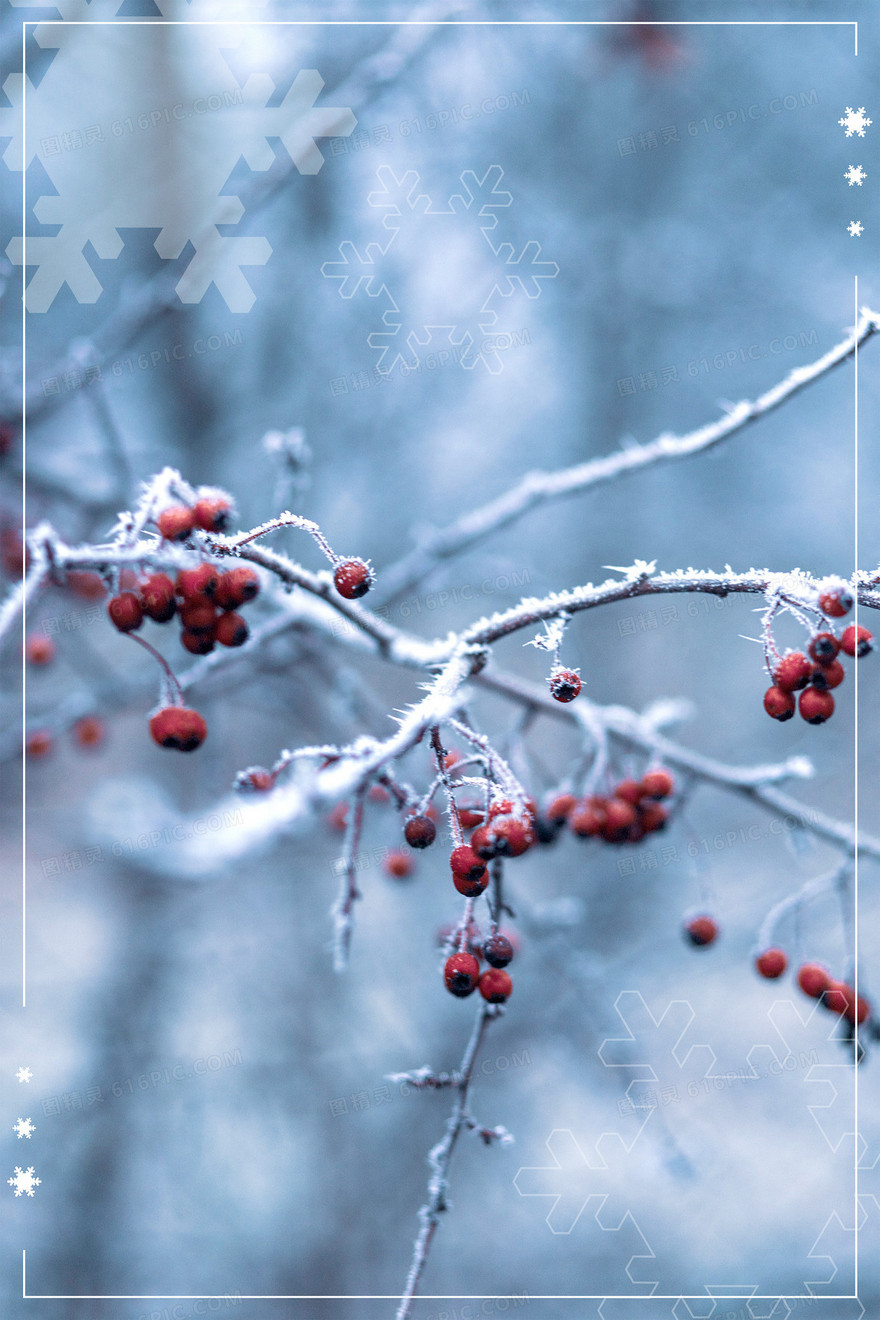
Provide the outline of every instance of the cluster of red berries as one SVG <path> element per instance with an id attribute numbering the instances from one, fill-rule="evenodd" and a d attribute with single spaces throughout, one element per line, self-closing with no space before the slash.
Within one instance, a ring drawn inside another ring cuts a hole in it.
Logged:
<path id="1" fill-rule="evenodd" d="M 468 951 L 457 952 L 446 959 L 444 970 L 444 982 L 450 993 L 459 998 L 468 997 L 476 988 L 488 1003 L 504 1003 L 510 997 L 513 987 L 512 979 L 505 969 L 513 959 L 515 951 L 511 939 L 500 933 L 494 933 L 480 945 L 468 938 Z M 481 957 L 489 964 L 487 970 L 481 972 Z"/>
<path id="2" fill-rule="evenodd" d="M 802 964 L 798 971 L 797 980 L 799 988 L 809 997 L 819 1000 L 823 1006 L 843 1019 L 854 1027 L 867 1021 L 871 1015 L 871 1005 L 864 997 L 857 995 L 854 988 L 847 983 L 833 978 L 825 967 L 817 963 Z"/>
<path id="3" fill-rule="evenodd" d="M 557 829 L 566 823 L 573 834 L 582 838 L 600 837 L 607 842 L 616 844 L 638 842 L 647 834 L 663 829 L 668 821 L 668 810 L 660 803 L 672 795 L 675 786 L 672 775 L 665 769 L 657 768 L 647 772 L 641 780 L 623 779 L 608 795 L 594 795 L 579 800 L 571 794 L 560 795 L 549 804 L 544 816 L 552 828 Z"/>
<path id="4" fill-rule="evenodd" d="M 192 506 L 181 503 L 168 506 L 156 517 L 156 525 L 162 538 L 171 541 L 184 541 L 196 530 L 217 533 L 225 532 L 233 515 L 230 499 L 219 493 L 201 496 Z"/>
<path id="5" fill-rule="evenodd" d="M 832 631 L 819 631 L 811 638 L 806 653 L 792 650 L 779 660 L 772 671 L 773 684 L 764 695 L 764 708 L 771 717 L 782 722 L 793 717 L 796 709 L 809 724 L 822 724 L 833 714 L 836 704 L 830 690 L 838 687 L 845 679 L 845 671 L 838 657 L 840 653 L 853 657 L 863 657 L 873 649 L 873 636 L 865 627 L 849 625 L 838 638 Z M 840 588 L 820 596 L 820 608 L 827 617 L 842 617 L 853 607 L 852 595 Z M 800 693 L 797 704 L 794 695 Z"/>
<path id="6" fill-rule="evenodd" d="M 249 636 L 248 624 L 237 611 L 258 594 L 260 584 L 257 574 L 249 566 L 239 566 L 223 573 L 214 564 L 205 561 L 196 568 L 179 570 L 175 581 L 163 573 L 154 574 L 138 584 L 135 590 L 124 590 L 110 600 L 107 608 L 110 619 L 121 632 L 131 632 L 140 628 L 145 617 L 164 624 L 177 615 L 182 626 L 180 637 L 182 646 L 192 654 L 203 655 L 213 650 L 216 643 L 229 647 L 242 646 Z"/>

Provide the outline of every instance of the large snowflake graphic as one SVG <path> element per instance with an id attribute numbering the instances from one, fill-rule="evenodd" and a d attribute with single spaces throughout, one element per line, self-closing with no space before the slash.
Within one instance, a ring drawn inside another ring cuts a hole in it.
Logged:
<path id="1" fill-rule="evenodd" d="M 35 1169 L 30 1165 L 25 1171 L 16 1165 L 13 1176 L 8 1179 L 8 1184 L 14 1188 L 14 1194 L 17 1198 L 24 1194 L 30 1197 L 34 1196 L 35 1189 L 42 1181 L 35 1174 Z"/>
<path id="2" fill-rule="evenodd" d="M 860 237 L 864 231 L 863 225 L 858 221 L 852 221 L 847 227 L 847 231 L 851 236 Z"/>
<path id="3" fill-rule="evenodd" d="M 35 1126 L 29 1117 L 26 1119 L 19 1118 L 13 1126 L 13 1131 L 15 1131 L 19 1139 L 24 1138 L 30 1138 L 35 1130 Z"/>
<path id="4" fill-rule="evenodd" d="M 21 74 L 10 74 L 3 86 L 12 108 L 0 109 L 0 136 L 12 138 L 3 156 L 10 169 L 22 170 L 38 161 L 46 175 L 42 193 L 31 209 L 36 222 L 55 229 L 13 239 L 6 251 L 14 263 L 35 267 L 25 294 L 28 311 L 46 312 L 66 283 L 79 303 L 95 302 L 103 289 L 86 249 L 104 261 L 120 256 L 123 228 L 159 228 L 154 247 L 162 259 L 189 258 L 176 288 L 182 303 L 198 303 L 213 282 L 232 312 L 249 311 L 255 298 L 241 268 L 267 263 L 272 251 L 266 236 L 226 232 L 241 221 L 245 210 L 240 198 L 225 192 L 231 174 L 242 160 L 253 171 L 267 171 L 276 159 L 272 141 L 278 139 L 301 175 L 316 175 L 325 161 L 315 139 L 350 134 L 357 121 L 349 108 L 315 105 L 325 83 L 315 69 L 301 69 L 282 99 L 269 75 L 255 71 L 239 82 L 225 56 L 243 41 L 241 29 L 224 25 L 176 25 L 177 61 L 187 71 L 193 95 L 164 106 L 157 94 L 146 104 L 133 103 L 132 70 L 163 66 L 162 43 L 167 39 L 162 24 L 99 23 L 85 25 L 37 24 L 32 31 L 39 46 L 56 53 L 36 85 Z M 22 105 L 26 101 L 27 142 L 23 140 Z M 99 66 L 108 76 L 93 76 Z"/>
<path id="5" fill-rule="evenodd" d="M 29 1083 L 31 1080 L 33 1075 L 29 1067 L 21 1067 L 17 1070 L 16 1077 L 20 1083 Z"/>
<path id="6" fill-rule="evenodd" d="M 469 169 L 459 175 L 463 190 L 440 203 L 423 191 L 419 174 L 411 169 L 399 178 L 389 166 L 377 170 L 379 187 L 368 195 L 368 204 L 381 213 L 385 240 L 369 243 L 361 252 L 350 240 L 339 244 L 339 259 L 322 264 L 323 276 L 339 282 L 339 295 L 349 300 L 359 294 L 375 300 L 379 328 L 368 335 L 368 345 L 378 352 L 377 367 L 388 374 L 398 366 L 414 370 L 426 354 L 454 349 L 459 366 L 470 370 L 481 364 L 494 375 L 503 369 L 502 354 L 521 330 L 514 318 L 526 301 L 539 298 L 543 282 L 558 276 L 558 264 L 541 259 L 541 245 L 533 239 L 518 248 L 509 212 L 513 195 L 500 188 L 504 170 L 493 164 L 481 176 Z"/>
<path id="7" fill-rule="evenodd" d="M 856 184 L 860 187 L 867 175 L 861 165 L 857 166 L 850 166 L 844 176 L 848 181 L 850 186 Z"/>
<path id="8" fill-rule="evenodd" d="M 866 127 L 871 125 L 872 120 L 865 115 L 865 107 L 860 107 L 855 111 L 849 105 L 845 109 L 845 115 L 837 122 L 845 128 L 847 137 L 853 136 L 864 137 Z"/>
<path id="9" fill-rule="evenodd" d="M 569 1235 L 589 1205 L 593 1211 L 592 1219 L 603 1232 L 624 1233 L 627 1237 L 627 1249 L 636 1244 L 642 1248 L 631 1255 L 626 1266 L 626 1274 L 632 1284 L 653 1291 L 659 1281 L 642 1277 L 648 1262 L 655 1261 L 655 1255 L 630 1210 L 620 1204 L 615 1189 L 619 1160 L 627 1158 L 632 1149 L 618 1133 L 602 1133 L 589 1157 L 569 1129 L 555 1129 L 547 1138 L 546 1145 L 552 1164 L 541 1166 L 520 1168 L 513 1181 L 520 1196 L 546 1198 L 553 1201 L 544 1220 L 554 1234 Z"/>

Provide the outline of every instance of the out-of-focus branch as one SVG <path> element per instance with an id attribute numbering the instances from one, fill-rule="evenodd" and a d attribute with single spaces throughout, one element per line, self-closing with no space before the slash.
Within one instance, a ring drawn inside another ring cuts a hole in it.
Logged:
<path id="1" fill-rule="evenodd" d="M 812 364 L 794 369 L 780 382 L 751 402 L 745 401 L 729 407 L 725 416 L 681 436 L 665 433 L 655 440 L 554 472 L 531 472 L 504 494 L 468 514 L 446 528 L 432 533 L 408 555 L 382 571 L 377 600 L 384 605 L 423 581 L 432 570 L 533 509 L 551 501 L 575 495 L 655 464 L 680 460 L 713 448 L 775 409 L 806 386 L 818 380 L 854 354 L 857 348 L 880 329 L 880 314 L 863 307 L 856 326 L 848 336 Z"/>
<path id="2" fill-rule="evenodd" d="M 325 94 L 334 103 L 363 109 L 412 65 L 438 30 L 467 7 L 462 4 L 427 4 L 413 11 L 405 24 L 387 27 L 388 39 L 381 49 L 362 60 L 349 76 Z M 88 341 L 79 341 L 63 358 L 35 374 L 41 377 L 63 375 L 79 368 L 85 354 L 93 364 L 104 366 L 152 324 L 182 307 L 176 289 L 180 271 L 163 270 L 138 288 L 128 290 L 120 306 Z M 250 188 L 242 191 L 241 199 L 249 216 L 260 212 L 297 174 L 295 160 L 279 156 L 269 170 L 257 177 Z M 26 386 L 24 411 L 31 422 L 75 397 L 78 392 L 46 396 L 36 381 Z M 21 396 L 0 397 L 0 410 L 8 419 L 19 420 L 23 411 Z"/>

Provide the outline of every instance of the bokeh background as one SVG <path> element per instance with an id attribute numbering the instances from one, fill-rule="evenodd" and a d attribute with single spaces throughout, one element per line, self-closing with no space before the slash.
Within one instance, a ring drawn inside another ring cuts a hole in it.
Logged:
<path id="1" fill-rule="evenodd" d="M 3 78 L 20 71 L 22 19 L 114 19 L 56 32 L 58 51 L 26 37 L 31 147 L 26 203 L 30 238 L 51 237 L 56 216 L 81 225 L 94 302 L 63 289 L 26 323 L 28 524 L 47 518 L 71 542 L 101 540 L 142 479 L 166 464 L 235 492 L 244 527 L 290 506 L 319 521 L 333 545 L 390 567 L 425 533 L 494 498 L 532 467 L 559 467 L 714 419 L 726 401 L 751 398 L 840 341 L 859 301 L 876 307 L 877 128 L 849 140 L 837 123 L 846 106 L 876 108 L 877 13 L 858 6 L 860 57 L 839 3 L 567 5 L 429 10 L 430 17 L 474 19 L 433 29 L 369 23 L 415 17 L 399 5 L 165 4 L 163 18 L 237 21 L 239 28 L 120 24 L 158 8 L 68 3 L 61 9 L 7 8 L 0 29 Z M 391 1315 L 392 1302 L 343 1299 L 400 1291 L 448 1095 L 403 1093 L 387 1072 L 458 1064 L 473 1014 L 441 987 L 434 932 L 457 915 L 439 848 L 420 857 L 412 881 L 389 880 L 380 857 L 399 837 L 391 808 L 370 809 L 351 968 L 332 973 L 330 916 L 340 838 L 323 821 L 244 864 L 223 864 L 196 878 L 177 862 L 173 840 L 143 849 L 139 837 L 186 814 L 210 821 L 240 768 L 271 763 L 281 747 L 389 732 L 389 713 L 416 698 L 418 675 L 286 636 L 196 688 L 212 734 L 201 754 L 177 760 L 150 744 L 144 719 L 155 698 L 153 665 L 111 629 L 94 602 L 59 591 L 41 599 L 28 624 L 54 633 L 58 659 L 27 679 L 26 723 L 54 730 L 53 754 L 27 766 L 24 839 L 21 835 L 19 639 L 4 649 L 3 1168 L 33 1164 L 42 1182 L 33 1199 L 7 1197 L 1 1232 L 11 1314 L 120 1320 L 198 1314 L 196 1301 L 19 1300 L 20 1248 L 28 1248 L 29 1291 L 48 1295 L 321 1294 L 337 1301 L 235 1301 L 233 1316 Z M 701 786 L 664 836 L 623 852 L 563 839 L 508 869 L 522 945 L 509 1012 L 490 1029 L 472 1103 L 480 1122 L 506 1125 L 516 1144 L 490 1150 L 464 1137 L 452 1166 L 452 1200 L 423 1279 L 425 1293 L 477 1295 L 471 1314 L 502 1312 L 504 1294 L 699 1295 L 723 1282 L 736 1293 L 838 1295 L 854 1290 L 854 1159 L 863 1161 L 860 1301 L 878 1305 L 876 1056 L 860 1067 L 860 1138 L 853 1137 L 854 1071 L 827 1015 L 812 1014 L 789 980 L 760 984 L 750 965 L 757 929 L 769 906 L 836 863 L 834 851 L 741 799 Z M 856 472 L 851 363 L 715 451 L 537 511 L 436 571 L 391 610 L 392 621 L 433 638 L 528 595 L 603 579 L 606 564 L 852 571 L 858 501 L 861 567 L 876 563 L 878 344 L 860 353 L 861 444 Z M 737 766 L 804 753 L 817 772 L 794 790 L 806 804 L 852 820 L 858 766 L 863 826 L 877 830 L 877 660 L 861 666 L 859 762 L 852 675 L 823 728 L 767 720 L 753 600 L 678 597 L 674 614 L 650 600 L 581 614 L 567 632 L 565 657 L 581 666 L 589 699 L 641 708 L 670 695 L 693 703 L 680 741 Z M 291 170 L 281 104 L 301 69 L 320 71 L 323 105 L 352 107 L 355 132 L 322 139 L 319 173 Z M 481 696 L 470 713 L 522 763 L 536 793 L 556 782 L 578 750 L 563 727 L 540 719 L 517 746 L 515 710 Z M 173 293 L 207 221 L 271 254 L 185 305 Z M 2 303 L 4 412 L 15 422 L 21 401 L 20 268 L 6 262 Z M 844 970 L 847 923 L 832 895 L 806 911 L 791 947 Z M 861 982 L 870 994 L 877 947 L 876 865 L 860 871 Z M 22 230 L 14 135 L 3 166 L 2 248 Z M 18 522 L 22 453 L 17 428 L 3 461 L 2 518 L 7 532 Z M 681 914 L 710 904 L 724 932 L 711 951 L 684 947 Z M 286 476 L 263 437 L 300 427 L 312 460 Z M 544 660 L 518 636 L 496 648 L 500 665 L 539 681 Z M 70 738 L 71 719 L 92 710 L 106 719 L 106 742 L 89 753 Z M 474 179 L 510 195 L 487 239 L 478 222 Z M 453 349 L 465 330 L 481 345 L 489 307 L 499 348 L 464 366 Z M 250 86 L 248 96 L 170 123 L 163 110 Z M 21 843 L 28 877 L 28 1007 L 21 1001 Z M 594 1315 L 599 1302 L 522 1301 L 527 1316 Z M 399 188 L 402 222 L 390 246 L 383 190 Z M 284 532 L 276 544 L 320 568 L 311 544 Z M 463 1314 L 461 1303 L 424 1300 L 415 1315 Z M 407 777 L 425 783 L 427 753 L 408 758 Z M 219 196 L 243 201 L 241 221 L 224 220 Z M 29 1114 L 37 1131 L 18 1140 L 11 1124 Z M 107 251 L 106 225 L 120 226 L 120 253 Z M 160 230 L 176 237 L 164 259 L 153 246 Z M 867 181 L 850 187 L 844 171 L 861 163 Z M 856 1315 L 837 1301 L 809 1313 Z M 390 299 L 403 329 L 388 336 Z"/>

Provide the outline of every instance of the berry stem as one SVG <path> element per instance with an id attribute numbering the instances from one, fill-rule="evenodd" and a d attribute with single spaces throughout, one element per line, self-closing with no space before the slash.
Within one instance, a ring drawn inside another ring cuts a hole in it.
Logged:
<path id="1" fill-rule="evenodd" d="M 128 632 L 124 634 L 148 651 L 159 663 L 164 671 L 171 695 L 171 704 L 183 707 L 185 705 L 181 685 L 165 659 L 148 641 L 132 632 Z"/>
<path id="2" fill-rule="evenodd" d="M 421 1228 L 414 1245 L 412 1261 L 395 1320 L 409 1320 L 415 1298 L 441 1214 L 447 1209 L 448 1172 L 452 1155 L 462 1129 L 468 1126 L 467 1100 L 475 1062 L 488 1021 L 498 1015 L 498 1007 L 483 1002 L 478 1009 L 472 1032 L 453 1083 L 455 1094 L 451 1115 L 447 1121 L 445 1135 L 431 1150 L 428 1157 L 431 1173 L 428 1185 L 428 1199 L 419 1212 Z"/>

